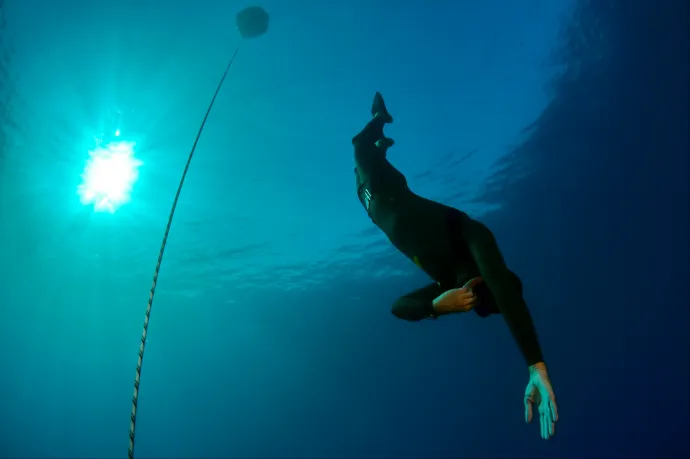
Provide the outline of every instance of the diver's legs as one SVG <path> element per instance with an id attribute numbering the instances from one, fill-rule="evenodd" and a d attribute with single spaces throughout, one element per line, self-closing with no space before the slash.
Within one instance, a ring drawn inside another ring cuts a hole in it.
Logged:
<path id="1" fill-rule="evenodd" d="M 382 116 L 374 118 L 368 122 L 366 126 L 351 140 L 354 145 L 374 144 L 385 137 L 383 132 L 383 128 L 386 123 Z"/>
<path id="2" fill-rule="evenodd" d="M 383 131 L 384 124 L 392 123 L 393 119 L 387 110 L 381 94 L 377 92 L 375 95 L 371 110 L 373 119 L 369 121 L 362 131 L 352 139 L 352 144 L 374 144 L 381 141 L 380 148 L 386 149 L 394 144 L 393 140 L 385 137 Z"/>

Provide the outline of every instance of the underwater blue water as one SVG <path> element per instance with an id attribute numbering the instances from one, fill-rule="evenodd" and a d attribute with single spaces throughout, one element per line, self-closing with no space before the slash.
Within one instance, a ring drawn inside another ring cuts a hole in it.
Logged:
<path id="1" fill-rule="evenodd" d="M 243 45 L 208 121 L 183 190 L 163 262 L 150 325 L 139 402 L 136 457 L 688 457 L 688 62 L 687 1 L 604 0 L 367 1 L 329 2 L 265 0 L 260 4 L 272 15 L 269 33 Z M 0 458 L 125 458 L 135 364 L 151 279 L 172 199 L 191 145 L 221 73 L 239 40 L 232 21 L 245 2 L 85 1 L 3 0 L 0 9 Z M 381 91 L 397 121 L 386 132 L 397 140 L 389 155 L 418 193 L 463 209 L 491 226 L 512 269 L 521 276 L 557 396 L 561 418 L 554 440 L 541 441 L 538 426 L 524 424 L 522 400 L 527 371 L 501 317 L 454 316 L 408 324 L 389 314 L 394 298 L 428 282 L 372 225 L 355 197 L 350 138 L 367 121 L 372 94 Z M 116 131 L 135 145 L 142 166 L 130 200 L 111 215 L 80 204 L 77 188 L 93 139 Z"/>

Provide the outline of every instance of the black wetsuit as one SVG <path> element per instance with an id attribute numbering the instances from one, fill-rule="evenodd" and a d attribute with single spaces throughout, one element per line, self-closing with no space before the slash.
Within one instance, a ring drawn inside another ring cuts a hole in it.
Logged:
<path id="1" fill-rule="evenodd" d="M 501 312 L 528 365 L 543 361 L 541 350 L 531 316 L 522 295 L 522 286 L 518 277 L 508 269 L 491 231 L 484 225 L 458 210 L 418 196 L 409 189 L 405 176 L 386 159 L 386 148 L 379 148 L 375 143 L 383 137 L 384 119 L 376 116 L 353 140 L 356 167 L 355 171 L 358 197 L 372 220 L 387 236 L 394 246 L 416 264 L 436 282 L 399 298 L 393 305 L 393 314 L 404 320 L 416 321 L 435 316 L 432 300 L 445 291 L 459 287 L 472 278 L 481 275 L 485 281 L 474 288 L 479 301 L 474 310 L 482 317 Z"/>

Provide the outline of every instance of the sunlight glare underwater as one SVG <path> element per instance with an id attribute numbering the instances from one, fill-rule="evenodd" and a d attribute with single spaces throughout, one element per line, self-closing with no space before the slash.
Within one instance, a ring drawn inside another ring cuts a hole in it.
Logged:
<path id="1" fill-rule="evenodd" d="M 139 168 L 143 163 L 135 157 L 134 148 L 136 143 L 122 140 L 116 140 L 106 143 L 98 142 L 96 147 L 89 151 L 89 156 L 82 174 L 82 181 L 78 188 L 78 194 L 83 205 L 93 205 L 94 211 L 114 213 L 118 208 L 130 200 L 132 188 L 139 175 Z M 119 137 L 120 131 L 115 132 L 115 137 Z"/>

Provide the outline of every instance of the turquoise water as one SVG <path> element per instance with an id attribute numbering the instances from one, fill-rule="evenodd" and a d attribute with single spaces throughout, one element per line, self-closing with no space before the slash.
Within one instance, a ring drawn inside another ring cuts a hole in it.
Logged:
<path id="1" fill-rule="evenodd" d="M 687 46 L 682 47 L 684 3 L 540 1 L 426 2 L 302 2 L 262 1 L 272 20 L 268 34 L 243 44 L 204 131 L 182 193 L 162 265 L 148 337 L 139 404 L 136 457 L 556 457 L 686 456 L 688 452 L 687 337 Z M 232 2 L 113 2 L 6 0 L 2 4 L 0 104 L 0 286 L 0 457 L 125 457 L 134 370 L 151 279 L 172 200 L 193 140 L 220 76 L 239 41 L 233 16 L 247 4 Z M 390 155 L 417 193 L 460 208 L 493 227 L 511 267 L 522 276 L 562 411 L 556 439 L 543 443 L 536 426 L 524 426 L 521 403 L 527 372 L 501 318 L 449 317 L 433 322 L 406 324 L 389 314 L 394 298 L 428 281 L 372 225 L 355 196 L 350 139 L 368 119 L 371 96 L 381 90 L 397 121 L 386 130 L 397 142 Z M 110 213 L 83 204 L 77 191 L 95 139 L 128 141 L 141 164 L 129 200 Z"/>

